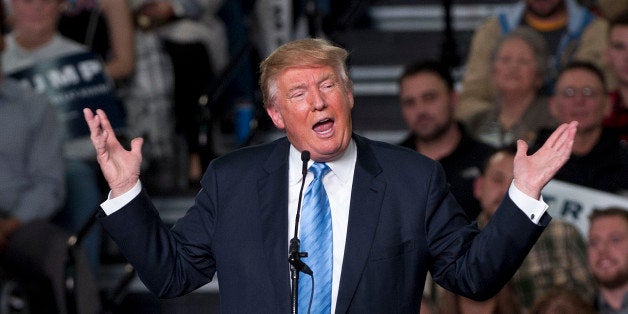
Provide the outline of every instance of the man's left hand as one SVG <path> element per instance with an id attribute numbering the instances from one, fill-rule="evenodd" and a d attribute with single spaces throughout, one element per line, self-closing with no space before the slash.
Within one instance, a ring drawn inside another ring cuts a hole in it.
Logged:
<path id="1" fill-rule="evenodd" d="M 543 188 L 553 177 L 556 173 L 566 162 L 569 158 L 571 154 L 578 123 L 575 120 L 570 123 L 564 123 L 557 128 L 538 151 L 532 155 L 527 155 L 528 146 L 526 142 L 522 140 L 517 140 L 517 153 L 514 160 L 514 184 L 518 189 L 532 198 L 539 199 Z"/>

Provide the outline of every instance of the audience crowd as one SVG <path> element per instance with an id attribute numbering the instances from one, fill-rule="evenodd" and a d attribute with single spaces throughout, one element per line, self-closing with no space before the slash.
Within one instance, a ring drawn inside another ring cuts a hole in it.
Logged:
<path id="1" fill-rule="evenodd" d="M 27 299 L 44 307 L 55 306 L 61 314 L 68 310 L 59 273 L 64 273 L 65 255 L 41 254 L 42 237 L 48 237 L 50 247 L 64 247 L 67 238 L 89 224 L 92 214 L 107 196 L 89 139 L 83 133 L 75 134 L 68 121 L 83 108 L 59 107 L 59 94 L 48 93 L 38 98 L 42 84 L 67 85 L 86 76 L 89 69 L 78 62 L 75 73 L 63 67 L 49 82 L 35 74 L 31 90 L 19 85 L 19 74 L 40 72 L 81 53 L 93 53 L 126 118 L 119 128 L 123 141 L 140 136 L 145 139 L 142 180 L 149 194 L 169 194 L 193 192 L 210 160 L 225 152 L 263 140 L 255 131 L 264 127 L 255 65 L 284 40 L 308 36 L 329 36 L 335 24 L 325 17 L 343 16 L 351 1 L 315 1 L 324 16 L 312 16 L 311 8 L 300 7 L 305 1 L 284 1 L 270 12 L 267 1 L 175 0 L 4 0 L 1 44 L 0 115 L 3 138 L 0 147 L 0 283 L 16 277 L 25 284 Z M 579 123 L 571 158 L 556 176 L 557 180 L 621 196 L 628 195 L 628 6 L 601 0 L 587 6 L 575 0 L 520 0 L 485 21 L 474 31 L 459 90 L 448 65 L 434 60 L 398 60 L 407 66 L 398 81 L 400 108 L 408 133 L 399 144 L 441 162 L 453 192 L 470 219 L 482 227 L 490 218 L 513 178 L 514 143 L 521 138 L 529 143 L 533 154 L 536 143 L 543 143 L 558 124 L 575 120 Z M 509 283 L 493 298 L 481 303 L 455 295 L 427 280 L 421 312 L 434 313 L 628 313 L 628 207 L 597 208 L 590 213 L 588 234 L 583 234 L 571 224 L 555 217 Z M 98 279 L 103 239 L 99 227 L 93 226 L 81 244 L 85 251 L 78 251 L 84 286 L 83 312 L 97 312 L 86 304 L 99 305 L 93 281 Z M 19 265 L 26 260 L 37 272 L 30 277 Z M 288 23 L 267 23 L 272 19 Z"/>

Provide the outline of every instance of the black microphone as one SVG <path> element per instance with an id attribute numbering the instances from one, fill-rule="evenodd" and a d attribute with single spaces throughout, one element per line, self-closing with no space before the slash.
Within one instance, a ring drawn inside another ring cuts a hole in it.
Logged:
<path id="1" fill-rule="evenodd" d="M 301 159 L 303 163 L 302 172 L 303 177 L 302 182 L 300 189 L 297 209 L 295 222 L 294 237 L 290 240 L 289 259 L 290 263 L 296 270 L 312 276 L 312 271 L 306 264 L 301 261 L 300 257 L 306 257 L 308 253 L 303 253 L 299 252 L 300 248 L 300 241 L 298 237 L 298 231 L 300 223 L 300 217 L 302 198 L 303 191 L 307 173 L 307 165 L 310 158 L 310 151 L 304 150 L 301 154 Z"/>
<path id="2" fill-rule="evenodd" d="M 307 174 L 308 169 L 307 165 L 310 158 L 310 152 L 306 150 L 301 153 L 301 159 L 303 163 L 302 169 L 303 181 L 305 181 L 305 178 Z M 302 189 L 301 187 L 301 193 L 303 190 L 303 188 Z M 303 184 L 302 183 L 302 188 L 303 186 Z"/>

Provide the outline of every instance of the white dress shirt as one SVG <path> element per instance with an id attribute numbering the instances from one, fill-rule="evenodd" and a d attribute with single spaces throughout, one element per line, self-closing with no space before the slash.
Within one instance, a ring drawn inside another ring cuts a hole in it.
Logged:
<path id="1" fill-rule="evenodd" d="M 330 205 L 332 218 L 333 256 L 332 283 L 332 292 L 331 313 L 335 313 L 336 303 L 345 248 L 346 237 L 354 171 L 357 158 L 357 151 L 355 143 L 351 141 L 344 154 L 334 161 L 326 163 L 329 167 L 332 170 L 323 177 L 323 184 L 327 193 Z M 288 241 L 293 237 L 294 233 L 295 220 L 302 178 L 302 168 L 301 153 L 291 145 L 289 159 L 289 202 L 288 206 L 289 220 L 289 237 Z M 308 171 L 305 184 L 304 191 L 307 187 L 313 179 L 313 174 Z M 308 168 L 313 162 L 311 159 L 308 164 Z"/>

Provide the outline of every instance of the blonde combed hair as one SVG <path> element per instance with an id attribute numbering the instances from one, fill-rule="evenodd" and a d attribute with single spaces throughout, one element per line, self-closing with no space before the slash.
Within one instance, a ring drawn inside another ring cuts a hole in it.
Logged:
<path id="1" fill-rule="evenodd" d="M 263 96 L 264 106 L 267 107 L 275 101 L 277 90 L 277 81 L 278 75 L 287 69 L 292 67 L 325 66 L 331 66 L 339 76 L 343 84 L 346 91 L 352 91 L 353 87 L 345 64 L 348 53 L 345 49 L 339 47 L 324 39 L 311 38 L 293 41 L 285 44 L 279 47 L 260 64 L 260 85 Z"/>

